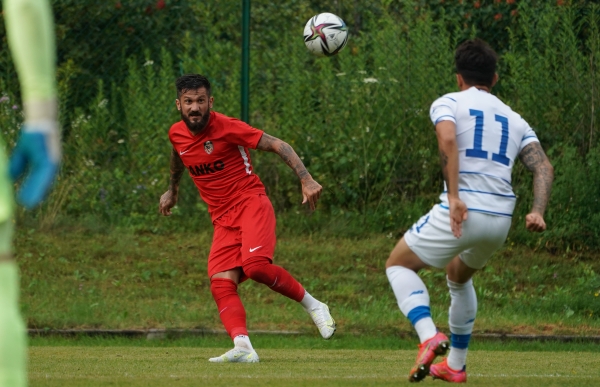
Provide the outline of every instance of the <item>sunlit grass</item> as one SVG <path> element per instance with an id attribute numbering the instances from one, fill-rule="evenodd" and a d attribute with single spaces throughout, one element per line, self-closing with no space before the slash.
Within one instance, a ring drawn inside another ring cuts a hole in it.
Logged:
<path id="1" fill-rule="evenodd" d="M 257 348 L 262 362 L 258 364 L 211 364 L 206 358 L 220 354 L 229 347 L 214 348 L 177 346 L 146 347 L 134 346 L 34 346 L 30 347 L 30 380 L 32 386 L 162 386 L 166 385 L 185 386 L 209 385 L 214 386 L 254 386 L 258 385 L 281 386 L 344 386 L 348 385 L 365 386 L 389 386 L 407 382 L 406 375 L 414 360 L 416 350 L 392 350 L 289 348 Z M 469 351 L 468 384 L 476 386 L 594 386 L 600 384 L 600 369 L 596 366 L 600 360 L 600 352 L 518 352 L 480 349 Z M 428 378 L 423 385 L 441 384 Z"/>

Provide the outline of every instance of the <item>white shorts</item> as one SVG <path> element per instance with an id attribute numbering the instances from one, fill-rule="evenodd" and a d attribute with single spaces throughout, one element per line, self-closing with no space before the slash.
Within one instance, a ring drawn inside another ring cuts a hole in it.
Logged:
<path id="1" fill-rule="evenodd" d="M 438 268 L 444 268 L 457 254 L 468 267 L 475 269 L 482 269 L 495 250 L 502 246 L 505 241 L 511 225 L 511 218 L 481 213 L 472 211 L 468 212 L 468 219 L 462 223 L 462 236 L 458 239 L 453 235 L 450 224 L 449 211 L 437 204 L 432 210 L 413 225 L 409 231 L 405 233 L 404 238 L 409 248 L 426 264 Z"/>

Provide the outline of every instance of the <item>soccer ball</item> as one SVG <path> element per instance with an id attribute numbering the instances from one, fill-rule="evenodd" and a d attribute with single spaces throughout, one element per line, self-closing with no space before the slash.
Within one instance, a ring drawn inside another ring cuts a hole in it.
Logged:
<path id="1" fill-rule="evenodd" d="M 304 41 L 309 51 L 319 56 L 332 56 L 336 54 L 345 47 L 348 40 L 348 28 L 342 19 L 331 13 L 321 13 L 308 20 L 304 29 Z"/>

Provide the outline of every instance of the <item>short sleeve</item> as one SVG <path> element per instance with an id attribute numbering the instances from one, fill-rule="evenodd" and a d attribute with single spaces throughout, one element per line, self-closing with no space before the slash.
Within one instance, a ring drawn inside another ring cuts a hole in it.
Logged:
<path id="1" fill-rule="evenodd" d="M 445 96 L 439 98 L 432 103 L 430 110 L 430 116 L 431 120 L 434 125 L 442 121 L 451 121 L 456 123 L 456 119 L 455 116 L 457 104 L 456 100 L 449 96 L 445 95 Z"/>
<path id="2" fill-rule="evenodd" d="M 523 136 L 521 140 L 519 151 L 519 152 L 532 142 L 539 142 L 539 140 L 535 132 L 529 125 L 525 120 L 522 120 L 523 124 L 526 126 L 524 135 Z"/>
<path id="3" fill-rule="evenodd" d="M 186 124 L 181 121 L 172 125 L 169 130 L 168 135 L 170 141 L 174 149 L 177 147 L 178 142 L 181 142 L 182 134 L 182 130 L 181 126 Z"/>
<path id="4" fill-rule="evenodd" d="M 231 117 L 226 117 L 225 128 L 225 134 L 224 138 L 227 142 L 255 150 L 263 134 L 264 131 L 253 127 L 242 121 Z"/>

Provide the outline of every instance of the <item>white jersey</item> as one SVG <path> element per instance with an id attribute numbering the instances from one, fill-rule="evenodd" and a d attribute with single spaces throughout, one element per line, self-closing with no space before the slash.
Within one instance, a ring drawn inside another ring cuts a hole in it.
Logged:
<path id="1" fill-rule="evenodd" d="M 495 215 L 511 217 L 516 203 L 516 197 L 512 189 L 511 180 L 512 168 L 517 157 L 523 148 L 532 142 L 539 142 L 535 132 L 522 117 L 493 95 L 477 88 L 472 87 L 464 91 L 447 94 L 437 99 L 431 106 L 430 117 L 434 124 L 447 120 L 456 123 L 456 134 L 459 157 L 459 197 L 467 206 L 470 211 L 476 211 Z M 440 196 L 442 207 L 448 208 L 447 186 Z"/>

